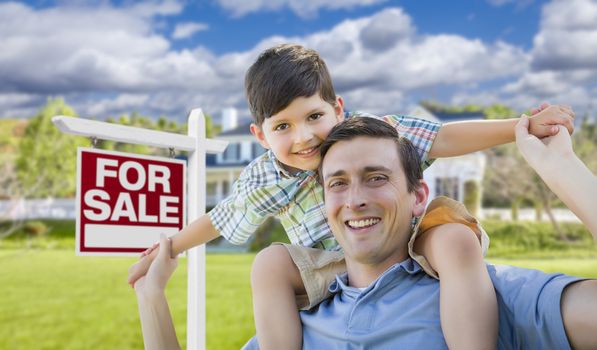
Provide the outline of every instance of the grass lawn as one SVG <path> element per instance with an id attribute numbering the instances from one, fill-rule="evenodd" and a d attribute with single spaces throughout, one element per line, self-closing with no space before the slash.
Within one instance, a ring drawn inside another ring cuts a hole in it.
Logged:
<path id="1" fill-rule="evenodd" d="M 94 257 L 76 257 L 72 250 L 0 250 L 0 349 L 143 349 L 134 291 L 126 284 L 127 269 L 136 258 Z M 249 276 L 251 263 L 254 255 L 207 255 L 207 349 L 239 349 L 254 333 L 252 314 Z M 177 270 L 168 286 L 167 293 L 181 345 L 186 348 L 186 259 L 181 259 Z"/>
<path id="2" fill-rule="evenodd" d="M 4 249 L 0 251 L 0 349 L 139 349 L 143 347 L 134 294 L 125 282 L 128 267 L 136 258 L 113 258 L 75 257 L 73 250 L 51 249 L 46 250 Z M 207 256 L 207 349 L 238 349 L 254 334 L 249 283 L 250 266 L 254 255 L 214 255 Z M 597 277 L 597 259 L 525 260 L 510 260 L 490 259 L 495 263 L 505 263 L 551 271 L 559 271 L 586 277 Z M 186 259 L 181 259 L 179 266 L 168 287 L 167 292 L 179 337 L 184 349 L 186 340 Z"/>

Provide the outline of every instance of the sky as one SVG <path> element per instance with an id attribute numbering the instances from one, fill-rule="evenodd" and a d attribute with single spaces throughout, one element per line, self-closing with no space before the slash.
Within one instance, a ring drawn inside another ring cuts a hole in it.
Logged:
<path id="1" fill-rule="evenodd" d="M 597 114 L 597 0 L 474 0 L 452 1 L 406 0 L 227 0 L 171 1 L 31 0 L 20 2 L 0 1 L 0 118 L 25 118 L 33 116 L 49 97 L 63 97 L 82 117 L 100 119 L 135 112 L 154 118 L 163 116 L 182 121 L 191 109 L 199 107 L 216 118 L 225 107 L 237 107 L 242 115 L 248 116 L 243 87 L 245 71 L 264 49 L 282 43 L 297 43 L 317 50 L 327 62 L 337 94 L 343 97 L 347 108 L 381 114 L 405 114 L 422 100 L 432 100 L 451 105 L 502 103 L 521 111 L 545 102 L 570 104 L 578 114 Z"/>

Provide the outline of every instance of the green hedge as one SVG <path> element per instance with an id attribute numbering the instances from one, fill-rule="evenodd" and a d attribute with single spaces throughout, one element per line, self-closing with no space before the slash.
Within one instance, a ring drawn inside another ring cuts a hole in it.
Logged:
<path id="1" fill-rule="evenodd" d="M 482 223 L 491 240 L 488 257 L 519 258 L 577 257 L 597 257 L 597 246 L 588 230 L 582 224 L 570 223 L 560 223 L 566 236 L 565 240 L 559 238 L 552 225 L 548 222 L 515 222 L 488 220 Z"/>

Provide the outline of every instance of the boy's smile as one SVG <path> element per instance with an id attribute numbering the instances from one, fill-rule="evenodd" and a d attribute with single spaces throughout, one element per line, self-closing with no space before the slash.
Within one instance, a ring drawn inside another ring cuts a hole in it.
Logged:
<path id="1" fill-rule="evenodd" d="M 319 146 L 328 135 L 331 129 L 344 118 L 342 98 L 337 97 L 335 107 L 322 99 L 318 93 L 309 97 L 299 97 L 294 100 L 284 109 L 269 118 L 265 119 L 261 127 L 251 124 L 251 131 L 257 138 L 263 147 L 271 149 L 278 160 L 291 172 L 302 170 L 315 170 L 319 165 L 320 159 Z"/>

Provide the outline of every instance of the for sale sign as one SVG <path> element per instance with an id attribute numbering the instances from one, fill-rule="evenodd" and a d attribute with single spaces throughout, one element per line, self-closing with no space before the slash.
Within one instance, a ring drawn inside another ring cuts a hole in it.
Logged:
<path id="1" fill-rule="evenodd" d="M 84 148 L 79 148 L 77 162 L 77 194 L 76 247 L 77 255 L 137 255 L 159 239 L 160 232 L 170 236 L 181 230 L 185 222 L 185 179 L 186 169 L 185 162 L 180 160 Z"/>

